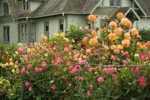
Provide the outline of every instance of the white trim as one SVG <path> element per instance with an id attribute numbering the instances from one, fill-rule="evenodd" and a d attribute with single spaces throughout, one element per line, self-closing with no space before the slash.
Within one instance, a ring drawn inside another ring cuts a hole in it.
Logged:
<path id="1" fill-rule="evenodd" d="M 146 19 L 147 16 L 145 12 L 136 0 L 134 0 L 134 1 L 139 7 L 144 14 Z"/>
<path id="2" fill-rule="evenodd" d="M 138 19 L 139 21 L 140 19 L 140 18 L 137 14 L 133 9 L 134 8 L 130 8 L 125 14 L 126 17 L 127 15 L 130 11 L 134 11 L 133 12 Z"/>
<path id="3" fill-rule="evenodd" d="M 101 4 L 103 0 L 100 0 L 98 4 L 95 6 L 91 12 L 92 14 L 100 4 L 100 2 Z"/>

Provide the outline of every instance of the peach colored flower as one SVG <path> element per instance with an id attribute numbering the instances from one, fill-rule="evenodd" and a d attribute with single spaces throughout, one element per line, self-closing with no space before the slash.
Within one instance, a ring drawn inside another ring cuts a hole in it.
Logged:
<path id="1" fill-rule="evenodd" d="M 42 34 L 42 39 L 43 41 L 47 41 L 47 36 L 43 35 Z"/>
<path id="2" fill-rule="evenodd" d="M 86 53 L 88 54 L 92 52 L 91 51 L 90 49 L 86 49 Z"/>
<path id="3" fill-rule="evenodd" d="M 84 37 L 82 40 L 83 43 L 86 43 L 88 39 L 88 37 Z"/>
<path id="4" fill-rule="evenodd" d="M 116 45 L 111 45 L 110 49 L 111 47 L 111 51 L 112 50 L 116 49 Z"/>
<path id="5" fill-rule="evenodd" d="M 121 25 L 125 26 L 129 28 L 132 26 L 132 22 L 127 18 L 123 18 L 121 21 Z"/>
<path id="6" fill-rule="evenodd" d="M 131 38 L 130 33 L 125 33 L 124 35 L 124 39 L 131 40 Z"/>
<path id="7" fill-rule="evenodd" d="M 104 46 L 104 50 L 107 51 L 109 50 L 109 47 L 108 46 Z"/>
<path id="8" fill-rule="evenodd" d="M 88 16 L 88 20 L 92 22 L 94 22 L 96 20 L 96 16 L 91 14 L 91 15 Z"/>
<path id="9" fill-rule="evenodd" d="M 136 38 L 139 38 L 137 39 L 142 40 L 142 37 L 139 35 L 137 35 Z"/>
<path id="10" fill-rule="evenodd" d="M 117 49 L 122 50 L 123 48 L 123 46 L 121 45 L 117 45 Z"/>
<path id="11" fill-rule="evenodd" d="M 90 38 L 89 44 L 92 46 L 97 46 L 98 44 L 98 40 L 96 38 L 92 38 L 91 40 Z"/>
<path id="12" fill-rule="evenodd" d="M 114 34 L 117 36 L 120 36 L 122 32 L 122 29 L 121 28 L 117 28 L 114 30 Z"/>
<path id="13" fill-rule="evenodd" d="M 65 47 L 64 50 L 64 52 L 69 52 L 69 48 Z"/>
<path id="14" fill-rule="evenodd" d="M 146 50 L 147 48 L 147 46 L 145 44 L 141 46 L 142 51 L 143 50 Z"/>
<path id="15" fill-rule="evenodd" d="M 135 37 L 138 36 L 139 33 L 137 29 L 135 28 L 134 27 L 131 31 L 131 36 Z"/>
<path id="16" fill-rule="evenodd" d="M 109 27 L 113 29 L 116 29 L 117 27 L 117 23 L 113 21 L 111 23 L 110 21 Z"/>
<path id="17" fill-rule="evenodd" d="M 94 30 L 91 31 L 91 36 L 93 37 L 97 36 L 97 32 Z"/>
<path id="18" fill-rule="evenodd" d="M 142 48 L 142 44 L 139 42 L 137 42 L 137 44 L 138 48 Z"/>
<path id="19" fill-rule="evenodd" d="M 113 42 L 115 42 L 117 38 L 115 34 L 111 33 L 108 35 L 109 40 Z"/>
<path id="20" fill-rule="evenodd" d="M 119 12 L 117 15 L 118 20 L 119 19 L 123 18 L 123 13 Z"/>
<path id="21" fill-rule="evenodd" d="M 130 44 L 130 41 L 126 39 L 122 41 L 122 45 L 124 48 L 128 48 Z"/>

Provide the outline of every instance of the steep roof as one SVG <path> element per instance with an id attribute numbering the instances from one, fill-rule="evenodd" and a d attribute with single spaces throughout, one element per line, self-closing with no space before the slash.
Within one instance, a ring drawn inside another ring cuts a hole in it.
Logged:
<path id="1" fill-rule="evenodd" d="M 91 12 L 101 0 L 42 0 L 40 1 L 45 1 L 40 5 L 41 6 L 34 11 L 35 12 L 23 11 L 21 10 L 21 6 L 20 6 L 22 2 L 20 1 L 22 0 L 15 0 L 17 1 L 11 0 L 7 0 L 9 6 L 11 10 L 12 14 L 14 18 L 22 18 L 27 17 L 34 18 L 48 16 L 56 15 L 61 14 L 87 14 L 91 13 Z M 33 0 L 35 1 L 37 0 Z"/>
<path id="2" fill-rule="evenodd" d="M 150 0 L 134 0 L 137 1 L 140 6 L 144 11 L 145 12 L 147 17 L 150 17 Z"/>
<path id="3" fill-rule="evenodd" d="M 13 17 L 17 17 L 20 13 L 21 8 L 20 4 L 21 6 L 21 1 L 7 0 L 6 0 L 10 8 L 11 12 L 13 16 Z"/>
<path id="4" fill-rule="evenodd" d="M 48 0 L 42 4 L 33 14 L 33 17 L 37 17 L 44 16 L 60 14 L 64 13 L 65 14 L 89 14 L 101 0 Z"/>

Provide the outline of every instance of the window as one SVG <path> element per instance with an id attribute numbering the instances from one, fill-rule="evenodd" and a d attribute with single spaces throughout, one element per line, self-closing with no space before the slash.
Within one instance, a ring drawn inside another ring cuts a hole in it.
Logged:
<path id="1" fill-rule="evenodd" d="M 110 0 L 110 6 L 121 6 L 121 0 Z"/>
<path id="2" fill-rule="evenodd" d="M 44 23 L 44 33 L 49 39 L 49 23 L 50 22 L 46 21 Z"/>
<path id="3" fill-rule="evenodd" d="M 59 30 L 60 32 L 64 32 L 64 21 L 65 20 L 61 19 L 59 21 Z"/>
<path id="4" fill-rule="evenodd" d="M 28 10 L 29 8 L 29 0 L 23 0 L 23 10 Z"/>
<path id="5" fill-rule="evenodd" d="M 101 28 L 105 28 L 103 27 L 108 28 L 109 21 L 101 19 L 100 21 L 101 23 Z"/>
<path id="6" fill-rule="evenodd" d="M 9 7 L 7 3 L 5 1 L 3 4 L 3 15 L 9 15 Z"/>
<path id="7" fill-rule="evenodd" d="M 20 32 L 20 36 L 19 34 L 20 37 L 20 40 L 23 41 L 28 41 L 28 25 L 26 24 L 21 24 L 19 28 Z"/>
<path id="8" fill-rule="evenodd" d="M 89 29 L 91 29 L 91 22 L 87 19 L 85 19 L 85 26 L 89 26 Z"/>
<path id="9" fill-rule="evenodd" d="M 10 41 L 10 37 L 9 26 L 4 26 L 3 28 L 3 32 L 4 42 L 9 42 Z"/>

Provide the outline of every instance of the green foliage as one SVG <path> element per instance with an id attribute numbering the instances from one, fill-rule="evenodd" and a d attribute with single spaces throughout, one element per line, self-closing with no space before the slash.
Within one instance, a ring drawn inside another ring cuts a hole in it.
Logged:
<path id="1" fill-rule="evenodd" d="M 86 34 L 91 33 L 87 30 L 83 29 L 83 27 L 79 27 L 74 25 L 70 25 L 69 31 L 70 32 L 66 33 L 66 37 L 68 37 L 70 39 L 74 39 L 76 41 L 81 41 Z"/>
<path id="2" fill-rule="evenodd" d="M 141 34 L 142 40 L 144 42 L 150 41 L 150 29 L 141 29 L 139 32 L 140 36 Z"/>

